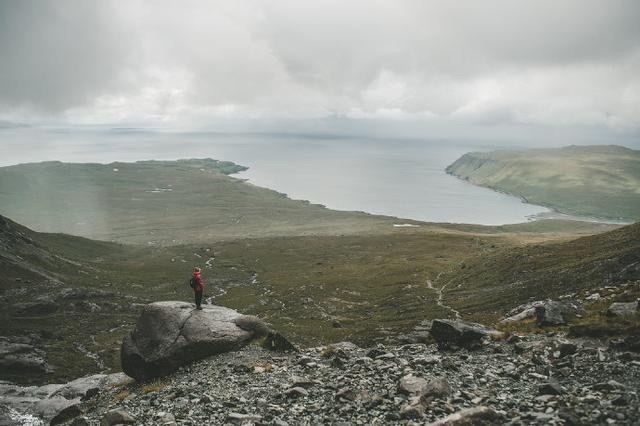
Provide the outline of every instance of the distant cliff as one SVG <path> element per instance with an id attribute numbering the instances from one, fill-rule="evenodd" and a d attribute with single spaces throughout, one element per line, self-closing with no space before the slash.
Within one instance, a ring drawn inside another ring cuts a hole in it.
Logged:
<path id="1" fill-rule="evenodd" d="M 445 169 L 448 173 L 477 185 L 516 195 L 533 204 L 548 206 L 562 213 L 634 221 L 640 219 L 640 151 L 617 146 L 571 146 L 562 148 L 516 151 L 473 152 L 464 155 Z"/>

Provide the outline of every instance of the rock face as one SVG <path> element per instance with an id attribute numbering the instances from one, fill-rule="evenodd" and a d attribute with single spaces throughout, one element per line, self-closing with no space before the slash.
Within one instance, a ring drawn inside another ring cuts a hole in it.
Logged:
<path id="1" fill-rule="evenodd" d="M 633 315 L 637 313 L 639 308 L 639 304 L 636 300 L 636 302 L 620 302 L 612 303 L 607 310 L 607 316 L 614 317 Z"/>
<path id="2" fill-rule="evenodd" d="M 479 346 L 482 340 L 492 334 L 497 332 L 479 324 L 459 320 L 437 319 L 432 321 L 432 326 L 430 332 L 431 334 L 441 347 L 448 347 L 455 346 L 459 347 L 470 348 Z"/>
<path id="3" fill-rule="evenodd" d="M 192 304 L 183 302 L 169 301 L 149 304 L 143 310 L 134 329 L 124 339 L 121 350 L 121 362 L 124 373 L 138 380 L 146 380 L 166 375 L 187 364 L 220 353 L 238 350 L 255 338 L 261 336 L 264 328 L 256 324 L 251 325 L 255 320 L 251 317 L 246 317 L 233 310 L 219 306 L 203 306 L 203 310 L 195 310 Z"/>

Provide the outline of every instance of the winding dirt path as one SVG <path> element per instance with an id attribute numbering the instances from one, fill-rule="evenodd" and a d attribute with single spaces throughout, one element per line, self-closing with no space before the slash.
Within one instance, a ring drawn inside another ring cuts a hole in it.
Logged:
<path id="1" fill-rule="evenodd" d="M 461 319 L 461 315 L 459 311 L 444 303 L 444 291 L 448 284 L 448 283 L 439 288 L 435 288 L 431 280 L 427 279 L 426 282 L 428 288 L 436 292 L 437 296 L 437 300 L 436 301 L 439 306 L 448 310 L 454 313 L 456 319 Z M 440 272 L 437 276 L 435 280 L 437 281 L 441 276 L 444 272 Z"/>

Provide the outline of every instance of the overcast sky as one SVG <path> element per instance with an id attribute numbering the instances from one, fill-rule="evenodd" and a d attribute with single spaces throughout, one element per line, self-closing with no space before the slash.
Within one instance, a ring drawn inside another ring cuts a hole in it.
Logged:
<path id="1" fill-rule="evenodd" d="M 640 0 L 581 0 L 479 1 L 371 0 L 209 1 L 1 0 L 0 9 L 0 121 L 69 125 L 84 124 L 197 127 L 228 121 L 237 123 L 330 120 L 364 122 L 425 123 L 446 128 L 467 125 L 542 127 L 593 127 L 620 134 L 634 134 L 640 129 Z"/>

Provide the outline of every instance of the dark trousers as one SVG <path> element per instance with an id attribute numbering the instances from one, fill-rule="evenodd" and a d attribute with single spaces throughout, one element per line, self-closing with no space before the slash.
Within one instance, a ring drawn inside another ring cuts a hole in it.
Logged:
<path id="1" fill-rule="evenodd" d="M 195 303 L 197 307 L 200 307 L 201 305 L 203 295 L 203 291 L 199 291 L 197 290 L 194 292 L 195 296 Z"/>

